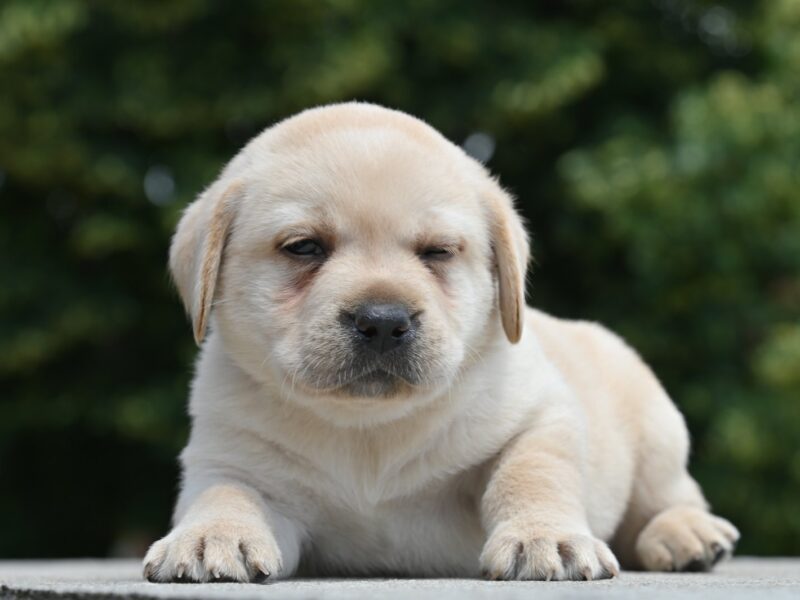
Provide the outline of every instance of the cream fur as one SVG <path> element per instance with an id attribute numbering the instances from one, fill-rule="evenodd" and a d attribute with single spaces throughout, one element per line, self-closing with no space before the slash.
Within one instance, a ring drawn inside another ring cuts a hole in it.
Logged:
<path id="1" fill-rule="evenodd" d="M 709 513 L 700 489 L 686 471 L 689 441 L 683 419 L 648 367 L 618 338 L 597 324 L 563 321 L 523 306 L 528 239 L 509 197 L 481 166 L 424 123 L 404 114 L 370 105 L 351 103 L 310 110 L 267 129 L 236 156 L 213 185 L 188 208 L 176 232 L 169 261 L 201 347 L 190 398 L 191 438 L 182 454 L 183 480 L 172 532 L 152 546 L 145 559 L 145 576 L 154 581 L 261 581 L 303 573 L 489 577 L 504 579 L 591 579 L 616 575 L 619 564 L 650 569 L 706 568 L 731 551 L 739 533 L 728 522 Z M 370 297 L 400 301 L 420 312 L 421 326 L 411 379 L 379 397 L 352 396 L 344 390 L 353 376 L 339 314 Z M 281 245 L 310 236 L 330 247 L 329 258 L 315 270 L 287 256 Z M 416 253 L 419 247 L 433 244 L 454 250 L 449 261 L 425 265 Z"/>

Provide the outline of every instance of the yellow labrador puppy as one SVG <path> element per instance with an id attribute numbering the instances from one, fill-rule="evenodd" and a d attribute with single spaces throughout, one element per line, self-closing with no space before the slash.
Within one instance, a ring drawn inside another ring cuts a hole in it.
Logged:
<path id="1" fill-rule="evenodd" d="M 730 552 L 739 534 L 729 522 L 710 513 L 699 487 L 686 470 L 689 443 L 685 422 L 651 371 L 623 341 L 597 324 L 559 320 L 525 306 L 524 283 L 528 253 L 527 235 L 508 195 L 482 166 L 423 122 L 402 113 L 367 104 L 350 103 L 309 110 L 269 128 L 249 143 L 185 212 L 171 246 L 170 267 L 202 348 L 191 393 L 192 432 L 182 456 L 183 481 L 171 532 L 151 547 L 145 559 L 145 576 L 152 581 L 262 581 L 300 574 L 387 574 L 560 580 L 610 578 L 623 566 L 668 571 L 706 569 Z"/>

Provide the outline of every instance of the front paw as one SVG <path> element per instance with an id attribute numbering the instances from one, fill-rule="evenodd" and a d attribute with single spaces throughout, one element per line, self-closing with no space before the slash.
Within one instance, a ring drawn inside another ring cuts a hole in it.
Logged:
<path id="1" fill-rule="evenodd" d="M 497 580 L 583 580 L 604 579 L 616 576 L 619 572 L 618 562 L 606 544 L 590 535 L 553 532 L 532 527 L 506 523 L 498 526 L 490 536 L 483 549 L 480 559 L 481 569 L 485 577 Z"/>
<path id="2" fill-rule="evenodd" d="M 241 523 L 225 520 L 179 525 L 165 537 L 153 544 L 144 559 L 144 577 L 151 582 L 262 582 L 279 577 L 282 571 L 281 553 L 273 536 L 265 524 Z"/>

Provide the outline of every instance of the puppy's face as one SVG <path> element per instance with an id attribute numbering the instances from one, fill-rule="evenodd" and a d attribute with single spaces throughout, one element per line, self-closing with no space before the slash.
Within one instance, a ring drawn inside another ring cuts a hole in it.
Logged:
<path id="1" fill-rule="evenodd" d="M 220 259 L 193 258 L 201 290 L 204 278 L 215 277 L 216 289 L 189 307 L 193 312 L 212 297 L 218 330 L 231 357 L 257 381 L 278 383 L 288 396 L 317 408 L 344 402 L 407 402 L 432 397 L 452 384 L 459 371 L 501 325 L 497 317 L 498 245 L 511 244 L 512 284 L 518 287 L 524 265 L 524 235 L 506 197 L 491 199 L 491 183 L 481 168 L 425 125 L 404 115 L 373 107 L 347 105 L 306 112 L 267 131 L 247 147 L 199 202 L 207 202 L 207 232 L 193 243 L 207 254 L 219 243 Z M 181 260 L 180 229 L 173 247 L 173 268 L 180 288 L 181 270 L 174 263 Z M 507 239 L 496 239 L 506 226 Z M 183 221 L 193 219 L 191 207 Z"/>

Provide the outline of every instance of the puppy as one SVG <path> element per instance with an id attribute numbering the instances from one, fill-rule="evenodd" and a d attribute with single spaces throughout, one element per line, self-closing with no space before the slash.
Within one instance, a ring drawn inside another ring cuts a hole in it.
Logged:
<path id="1" fill-rule="evenodd" d="M 348 103 L 309 110 L 269 128 L 249 143 L 185 212 L 172 242 L 169 265 L 201 348 L 190 398 L 191 438 L 182 454 L 183 478 L 171 532 L 150 548 L 143 565 L 150 581 L 266 581 L 300 574 L 486 577 L 494 579 L 584 580 L 613 577 L 622 566 L 667 571 L 707 569 L 731 552 L 739 533 L 729 522 L 711 514 L 699 488 L 686 469 L 689 444 L 685 422 L 651 371 L 623 341 L 597 324 L 559 320 L 525 306 L 524 284 L 528 254 L 528 238 L 510 197 L 484 168 L 426 124 L 405 114 L 366 104 Z"/>

